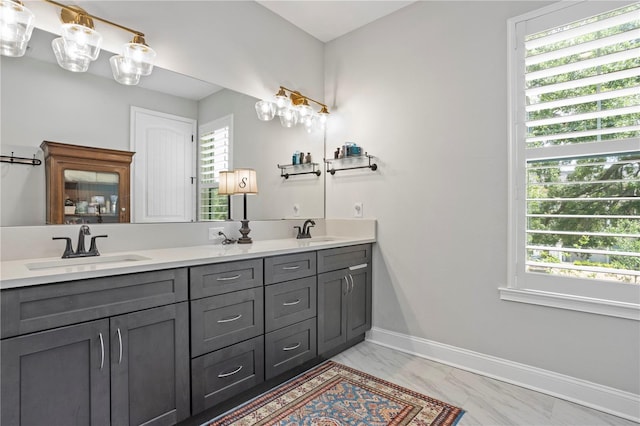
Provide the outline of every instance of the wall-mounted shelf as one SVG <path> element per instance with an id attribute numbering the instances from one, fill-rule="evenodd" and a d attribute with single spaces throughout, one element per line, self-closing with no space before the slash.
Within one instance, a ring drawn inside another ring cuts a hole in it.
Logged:
<path id="1" fill-rule="evenodd" d="M 302 164 L 295 164 L 277 165 L 281 172 L 281 177 L 287 179 L 291 176 L 299 175 L 314 174 L 320 177 L 321 173 L 321 170 L 319 170 L 319 163 L 304 163 Z M 286 171 L 290 169 L 292 171 Z"/>
<path id="2" fill-rule="evenodd" d="M 334 175 L 337 171 L 369 168 L 373 171 L 377 170 L 378 167 L 376 163 L 372 163 L 373 156 L 365 153 L 365 155 L 359 156 L 349 156 L 344 158 L 324 160 L 326 164 L 327 173 Z M 366 164 L 364 164 L 366 159 Z"/>
<path id="3" fill-rule="evenodd" d="M 14 156 L 12 151 L 11 156 L 6 156 L 4 155 L 0 156 L 0 162 L 15 164 L 22 164 L 27 165 L 38 166 L 42 164 L 42 160 L 35 158 L 35 153 L 33 158 L 29 158 L 19 157 Z"/>

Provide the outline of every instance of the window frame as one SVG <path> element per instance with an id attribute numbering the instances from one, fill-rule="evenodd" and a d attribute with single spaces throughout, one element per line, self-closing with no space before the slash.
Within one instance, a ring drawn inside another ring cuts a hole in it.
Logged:
<path id="1" fill-rule="evenodd" d="M 561 2 L 509 19 L 507 23 L 508 27 L 508 140 L 509 146 L 508 169 L 508 255 L 507 286 L 498 287 L 501 300 L 513 301 L 604 315 L 640 321 L 640 285 L 597 280 L 535 274 L 525 272 L 526 250 L 526 160 L 524 138 L 526 131 L 525 121 L 524 84 L 523 76 L 525 24 L 534 21 L 534 28 L 527 28 L 529 33 L 550 28 L 632 4 L 637 1 L 593 2 Z M 640 151 L 640 142 L 612 145 L 610 152 Z M 592 153 L 591 148 L 577 145 L 567 153 L 576 156 Z M 550 149 L 548 158 L 558 158 L 556 150 Z M 545 27 L 535 28 L 539 22 L 543 22 Z M 568 156 L 563 152 L 561 156 Z"/>

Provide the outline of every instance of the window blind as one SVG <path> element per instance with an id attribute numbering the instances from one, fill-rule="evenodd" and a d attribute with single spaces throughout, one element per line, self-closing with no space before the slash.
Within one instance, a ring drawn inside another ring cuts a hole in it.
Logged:
<path id="1" fill-rule="evenodd" d="M 199 220 L 223 220 L 227 218 L 227 197 L 218 195 L 219 175 L 220 171 L 229 170 L 230 164 L 230 120 L 220 120 L 216 124 L 211 130 L 203 132 L 200 137 L 199 142 L 199 162 L 198 166 L 199 180 Z"/>
<path id="2" fill-rule="evenodd" d="M 525 35 L 523 72 L 525 104 L 524 156 L 526 164 L 526 271 L 584 278 L 640 283 L 640 2 L 564 25 Z"/>

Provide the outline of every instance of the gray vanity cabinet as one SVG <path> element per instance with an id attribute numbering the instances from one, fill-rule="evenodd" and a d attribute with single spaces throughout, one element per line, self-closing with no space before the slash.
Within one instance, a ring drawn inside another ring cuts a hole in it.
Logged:
<path id="1" fill-rule="evenodd" d="M 2 355 L 1 371 L 2 425 L 72 424 L 77 425 L 160 425 L 177 423 L 189 416 L 189 382 L 187 269 L 176 269 L 11 289 L 2 291 L 3 322 L 1 347 Z"/>
<path id="2" fill-rule="evenodd" d="M 297 254 L 270 257 L 265 259 L 265 292 L 265 379 L 270 379 L 293 368 L 313 359 L 317 356 L 316 320 L 317 306 L 316 302 L 317 284 L 316 252 L 306 252 Z"/>
<path id="3" fill-rule="evenodd" d="M 111 419 L 113 425 L 161 425 L 174 424 L 190 415 L 189 385 L 188 314 L 188 303 L 184 302 L 111 318 L 110 322 L 111 338 L 111 394 L 112 414 Z"/>
<path id="4" fill-rule="evenodd" d="M 328 353 L 332 350 L 361 335 L 371 328 L 372 294 L 371 253 L 371 244 L 318 251 L 318 266 L 324 270 L 331 271 L 318 274 L 318 351 L 320 355 Z M 336 267 L 343 269 L 329 270 Z"/>
<path id="5" fill-rule="evenodd" d="M 191 405 L 193 414 L 198 413 L 257 385 L 264 381 L 264 313 L 263 258 L 198 266 L 190 268 L 191 310 L 190 318 L 191 330 Z"/>
<path id="6" fill-rule="evenodd" d="M 2 406 L 0 422 L 3 425 L 31 425 L 36 426 L 48 424 L 72 425 L 110 425 L 110 401 L 109 396 L 110 382 L 109 359 L 109 321 L 105 319 L 55 329 L 7 339 L 1 342 L 1 355 L 2 359 L 1 384 Z"/>

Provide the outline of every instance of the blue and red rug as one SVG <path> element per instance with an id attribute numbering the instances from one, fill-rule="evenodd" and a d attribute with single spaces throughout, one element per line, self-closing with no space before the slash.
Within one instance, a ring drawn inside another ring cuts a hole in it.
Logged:
<path id="1" fill-rule="evenodd" d="M 451 426 L 456 424 L 464 413 L 462 409 L 337 363 L 328 361 L 234 410 L 208 423 L 209 426 L 289 425 L 304 426 L 344 426 L 348 425 L 369 426 L 403 425 L 428 426 Z"/>

